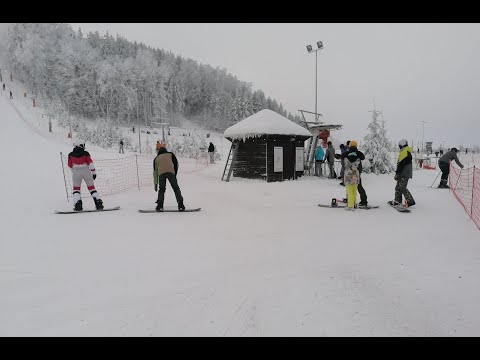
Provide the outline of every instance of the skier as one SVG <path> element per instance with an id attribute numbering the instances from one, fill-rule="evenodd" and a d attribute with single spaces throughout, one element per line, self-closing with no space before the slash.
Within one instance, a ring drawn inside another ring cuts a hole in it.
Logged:
<path id="1" fill-rule="evenodd" d="M 360 173 L 359 168 L 361 165 L 361 161 L 358 154 L 355 141 L 351 141 L 348 153 L 345 157 L 344 162 L 344 179 L 343 181 L 345 185 L 347 194 L 347 207 L 345 207 L 345 210 L 353 211 L 355 206 L 357 194 L 357 188 L 360 178 Z"/>
<path id="2" fill-rule="evenodd" d="M 94 181 L 96 178 L 96 170 L 90 155 L 85 149 L 85 143 L 80 143 L 78 144 L 74 144 L 74 149 L 68 156 L 68 165 L 71 169 L 72 173 L 73 193 L 74 206 L 74 211 L 83 211 L 80 189 L 81 189 L 82 178 L 84 180 L 93 199 L 97 210 L 101 210 L 104 208 L 102 200 L 99 197 L 94 185 Z"/>
<path id="3" fill-rule="evenodd" d="M 13 95 L 11 90 L 10 93 L 10 99 L 13 99 Z"/>
<path id="4" fill-rule="evenodd" d="M 325 156 L 325 160 L 326 159 L 329 166 L 330 174 L 329 173 L 329 178 L 333 179 L 336 177 L 335 174 L 334 165 L 335 157 L 335 150 L 332 145 L 332 143 L 333 142 L 329 141 L 327 142 L 327 146 L 328 144 Z"/>
<path id="5" fill-rule="evenodd" d="M 322 168 L 324 161 L 324 156 L 325 156 L 323 148 L 320 144 L 316 147 L 314 154 L 315 160 L 315 176 L 321 177 L 322 175 Z"/>
<path id="6" fill-rule="evenodd" d="M 156 192 L 158 191 L 158 196 L 156 210 L 158 213 L 163 211 L 164 196 L 166 188 L 166 180 L 168 179 L 174 191 L 178 205 L 178 211 L 184 211 L 185 207 L 183 203 L 183 199 L 180 188 L 179 188 L 176 177 L 178 170 L 178 162 L 174 154 L 166 149 L 165 144 L 161 143 L 156 157 L 153 162 L 154 187 Z"/>
<path id="7" fill-rule="evenodd" d="M 358 169 L 359 170 L 358 183 L 357 189 L 359 194 L 360 194 L 360 202 L 358 205 L 363 207 L 367 207 L 368 206 L 367 195 L 365 190 L 362 184 L 362 181 L 361 176 L 363 168 L 362 167 L 362 161 L 365 160 L 365 156 L 363 152 L 359 151 L 357 147 L 358 145 L 356 141 L 348 141 L 347 143 L 349 146 L 344 155 L 346 156 L 342 156 L 343 160 L 348 156 L 351 151 L 356 153 L 360 162 Z"/>
<path id="8" fill-rule="evenodd" d="M 121 139 L 119 143 L 119 153 L 122 153 L 123 155 L 124 151 L 124 146 L 123 139 Z"/>
<path id="9" fill-rule="evenodd" d="M 5 83 L 3 83 L 3 90 L 5 90 Z"/>
<path id="10" fill-rule="evenodd" d="M 214 154 L 215 148 L 212 142 L 211 141 L 208 148 L 208 152 L 210 159 L 210 163 L 213 164 L 214 162 Z"/>
<path id="11" fill-rule="evenodd" d="M 408 144 L 407 140 L 403 139 L 398 142 L 400 151 L 397 163 L 397 167 L 394 178 L 397 182 L 395 189 L 395 199 L 387 202 L 391 205 L 402 205 L 402 194 L 405 198 L 407 207 L 415 206 L 415 202 L 411 194 L 407 188 L 408 180 L 412 178 L 413 174 L 412 161 L 412 156 L 411 154 L 413 150 Z"/>
<path id="12" fill-rule="evenodd" d="M 438 188 L 450 188 L 447 184 L 448 180 L 450 164 L 451 160 L 455 160 L 455 161 L 459 167 L 463 169 L 464 167 L 460 162 L 458 158 L 457 153 L 458 152 L 457 148 L 453 147 L 447 152 L 443 155 L 440 158 L 438 162 L 439 167 L 442 172 L 441 180 L 439 186 L 438 184 Z"/>

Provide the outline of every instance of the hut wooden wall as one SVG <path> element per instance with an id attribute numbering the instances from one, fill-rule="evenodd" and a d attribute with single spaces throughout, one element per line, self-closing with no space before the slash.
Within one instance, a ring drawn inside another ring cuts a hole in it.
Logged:
<path id="1" fill-rule="evenodd" d="M 233 177 L 239 177 L 257 179 L 266 179 L 266 136 L 259 138 L 248 138 L 245 142 L 241 141 L 237 153 L 233 169 Z"/>

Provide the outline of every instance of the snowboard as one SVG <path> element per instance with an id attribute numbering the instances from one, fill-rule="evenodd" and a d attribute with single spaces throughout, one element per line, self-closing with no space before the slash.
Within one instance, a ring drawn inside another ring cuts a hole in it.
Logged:
<path id="1" fill-rule="evenodd" d="M 58 214 L 71 214 L 78 213 L 97 212 L 101 212 L 119 210 L 120 208 L 120 206 L 115 206 L 117 207 L 109 208 L 105 208 L 102 210 L 91 209 L 79 211 L 69 210 L 71 211 L 60 211 L 56 210 L 55 213 Z"/>
<path id="2" fill-rule="evenodd" d="M 403 205 L 391 205 L 387 202 L 388 205 L 400 212 L 410 212 L 410 209 L 403 207 Z"/>
<path id="3" fill-rule="evenodd" d="M 194 212 L 199 211 L 202 209 L 200 208 L 196 208 L 192 209 L 185 209 L 184 211 L 180 211 L 177 209 L 165 209 L 158 213 L 165 212 Z M 141 213 L 156 213 L 158 212 L 154 209 L 139 209 L 138 211 Z"/>
<path id="4" fill-rule="evenodd" d="M 337 206 L 333 206 L 325 204 L 318 204 L 319 207 L 332 208 L 343 208 L 347 207 L 347 204 L 343 203 L 337 203 Z M 379 208 L 379 206 L 373 206 L 370 205 L 366 206 L 357 206 L 356 210 L 357 209 L 362 209 L 367 210 L 372 209 Z"/>

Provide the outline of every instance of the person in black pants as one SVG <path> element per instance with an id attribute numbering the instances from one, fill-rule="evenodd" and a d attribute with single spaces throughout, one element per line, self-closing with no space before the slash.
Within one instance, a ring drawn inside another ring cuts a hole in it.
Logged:
<path id="1" fill-rule="evenodd" d="M 175 156 L 172 152 L 168 152 L 165 147 L 166 145 L 162 143 L 157 155 L 153 162 L 154 187 L 156 192 L 158 191 L 158 195 L 156 211 L 161 212 L 163 211 L 164 196 L 166 189 L 166 184 L 167 178 L 175 194 L 178 205 L 178 211 L 184 211 L 185 209 L 183 199 L 180 188 L 179 188 L 176 176 L 178 171 L 178 162 Z"/>
<path id="2" fill-rule="evenodd" d="M 438 184 L 438 188 L 449 188 L 449 186 L 447 185 L 449 173 L 450 163 L 453 159 L 456 162 L 459 167 L 463 169 L 463 165 L 459 160 L 457 155 L 458 149 L 454 147 L 447 152 L 442 156 L 440 158 L 438 162 L 439 167 L 442 172 L 441 180 L 439 186 Z"/>

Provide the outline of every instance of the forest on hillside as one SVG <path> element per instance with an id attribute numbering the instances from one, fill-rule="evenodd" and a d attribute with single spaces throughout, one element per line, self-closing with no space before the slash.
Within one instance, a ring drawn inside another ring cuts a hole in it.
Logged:
<path id="1" fill-rule="evenodd" d="M 281 103 L 265 95 L 261 89 L 253 91 L 250 83 L 238 79 L 224 68 L 214 68 L 208 65 L 139 43 L 129 41 L 119 35 L 114 37 L 108 33 L 101 37 L 98 32 L 82 33 L 81 28 L 76 31 L 68 24 L 48 23 L 23 23 L 9 25 L 6 39 L 7 65 L 16 78 L 22 82 L 39 102 L 53 104 L 58 113 L 67 113 L 74 118 L 86 118 L 100 122 L 109 127 L 134 124 L 138 121 L 149 127 L 152 123 L 166 121 L 173 125 L 178 125 L 178 118 L 184 117 L 195 121 L 205 128 L 220 131 L 263 109 L 270 109 L 300 124 L 301 118 L 288 113 Z"/>

